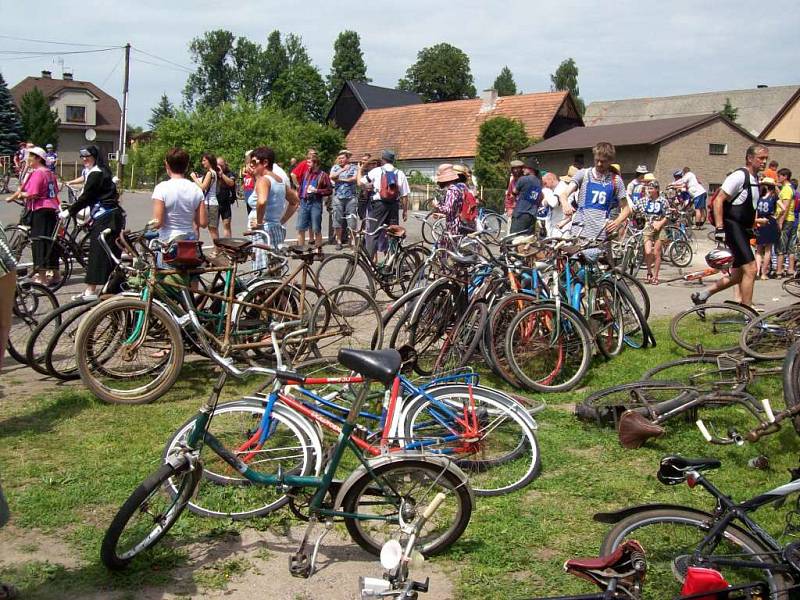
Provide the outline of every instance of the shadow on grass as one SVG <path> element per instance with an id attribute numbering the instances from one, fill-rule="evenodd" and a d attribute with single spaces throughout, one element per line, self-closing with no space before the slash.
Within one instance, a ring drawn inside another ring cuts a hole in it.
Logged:
<path id="1" fill-rule="evenodd" d="M 43 433 L 51 431 L 55 425 L 62 421 L 73 417 L 91 406 L 95 402 L 87 395 L 75 392 L 67 392 L 58 396 L 54 402 L 46 404 L 33 412 L 13 417 L 0 421 L 0 438 L 11 437 L 24 433 Z"/>

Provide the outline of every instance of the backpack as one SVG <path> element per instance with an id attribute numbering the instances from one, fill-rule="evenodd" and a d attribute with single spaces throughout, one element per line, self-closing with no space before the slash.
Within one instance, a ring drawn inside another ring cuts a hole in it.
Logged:
<path id="1" fill-rule="evenodd" d="M 463 187 L 464 195 L 459 216 L 461 221 L 472 224 L 476 221 L 478 210 L 478 203 L 476 197 L 468 187 L 465 184 Z"/>
<path id="2" fill-rule="evenodd" d="M 400 192 L 397 173 L 395 170 L 390 171 L 383 169 L 382 171 L 380 183 L 379 194 L 380 199 L 384 201 L 397 201 L 400 196 Z"/>
<path id="3" fill-rule="evenodd" d="M 722 223 L 718 224 L 715 222 L 714 209 L 714 204 L 722 188 L 720 186 L 712 195 L 708 201 L 707 206 L 707 219 L 710 224 L 716 228 L 722 227 Z M 738 169 L 739 170 L 743 171 L 745 176 L 744 183 L 744 187 L 747 191 L 747 197 L 745 202 L 752 204 L 752 191 L 750 173 L 744 168 Z"/>

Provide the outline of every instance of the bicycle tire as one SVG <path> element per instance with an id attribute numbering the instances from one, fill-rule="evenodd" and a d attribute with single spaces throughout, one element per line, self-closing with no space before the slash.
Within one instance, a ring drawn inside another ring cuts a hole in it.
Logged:
<path id="1" fill-rule="evenodd" d="M 379 349 L 383 347 L 383 333 L 382 316 L 372 296 L 363 290 L 349 285 L 340 285 L 329 290 L 317 302 L 309 314 L 308 329 L 305 340 L 312 339 L 306 344 L 313 357 L 335 359 L 340 348 Z"/>
<path id="2" fill-rule="evenodd" d="M 374 297 L 375 293 L 375 283 L 371 270 L 358 255 L 345 253 L 331 255 L 325 258 L 318 267 L 316 273 L 317 280 L 327 289 L 342 285 L 352 285 L 366 291 Z"/>
<path id="3" fill-rule="evenodd" d="M 784 401 L 787 409 L 795 408 L 800 402 L 800 390 L 798 386 L 800 383 L 800 340 L 794 342 L 787 352 L 782 368 L 782 377 Z M 796 432 L 800 435 L 800 414 L 792 418 L 792 423 Z"/>
<path id="4" fill-rule="evenodd" d="M 488 315 L 487 305 L 483 302 L 474 302 L 456 323 L 445 339 L 434 365 L 434 374 L 456 370 L 462 368 L 468 364 L 478 346 L 486 326 Z"/>
<path id="5" fill-rule="evenodd" d="M 102 542 L 100 556 L 104 565 L 110 570 L 120 570 L 126 567 L 135 557 L 156 544 L 169 530 L 180 517 L 200 479 L 202 469 L 198 466 L 192 469 L 187 459 L 183 458 L 177 467 L 170 464 L 162 464 L 158 470 L 142 482 L 125 502 L 116 514 L 105 534 Z M 152 522 L 149 526 L 145 520 L 145 537 L 130 549 L 121 552 L 120 544 L 122 536 L 131 520 L 138 515 L 148 515 L 149 503 L 161 492 L 168 478 L 180 476 L 182 477 L 181 492 L 177 498 L 171 500 L 165 511 L 160 512 L 151 518 Z"/>
<path id="6" fill-rule="evenodd" d="M 669 244 L 668 255 L 668 259 L 675 267 L 682 268 L 688 267 L 691 263 L 693 258 L 693 251 L 691 245 L 687 240 L 678 239 Z"/>
<path id="7" fill-rule="evenodd" d="M 261 475 L 276 475 L 279 469 L 283 474 L 300 475 L 319 475 L 322 468 L 321 444 L 313 427 L 300 416 L 282 405 L 275 405 L 272 410 L 273 426 L 267 439 L 268 445 L 257 446 L 260 425 L 267 402 L 244 400 L 217 405 L 210 417 L 209 431 L 229 450 Z M 235 521 L 266 515 L 284 506 L 289 500 L 287 493 L 276 486 L 265 486 L 252 483 L 211 450 L 208 445 L 203 445 L 200 451 L 203 467 L 203 475 L 188 505 L 190 511 L 201 516 L 215 518 L 228 518 Z M 162 456 L 165 462 L 180 451 L 194 427 L 197 416 L 195 415 L 179 427 L 166 444 Z M 167 492 L 174 498 L 178 493 L 178 486 L 169 478 L 166 483 Z M 283 452 L 279 458 L 273 460 L 270 448 L 275 452 Z"/>
<path id="8" fill-rule="evenodd" d="M 670 323 L 670 336 L 677 345 L 693 353 L 701 355 L 706 354 L 711 355 L 740 352 L 739 342 L 742 331 L 747 323 L 758 316 L 751 308 L 735 303 L 723 303 L 698 305 L 677 314 Z"/>
<path id="9" fill-rule="evenodd" d="M 514 317 L 520 312 L 537 301 L 534 296 L 523 293 L 518 293 L 505 296 L 499 300 L 491 310 L 487 332 L 487 339 L 485 343 L 490 359 L 489 363 L 493 371 L 513 387 L 521 387 L 521 383 L 514 373 L 509 364 L 505 351 L 505 341 L 509 326 Z"/>
<path id="10" fill-rule="evenodd" d="M 618 279 L 614 279 L 613 282 L 619 296 L 619 301 L 622 306 L 622 311 L 624 322 L 623 330 L 624 334 L 623 338 L 625 345 L 635 349 L 642 349 L 651 346 L 656 346 L 655 338 L 650 328 L 646 318 L 642 315 L 641 311 L 628 286 L 621 283 Z"/>
<path id="11" fill-rule="evenodd" d="M 71 310 L 78 304 L 82 304 L 82 301 L 76 301 L 60 306 L 45 317 L 31 333 L 25 348 L 25 362 L 35 371 L 43 375 L 49 375 L 46 365 L 47 351 L 47 347 L 63 322 L 65 313 Z"/>
<path id="12" fill-rule="evenodd" d="M 463 533 L 469 523 L 474 504 L 466 478 L 445 465 L 439 466 L 429 461 L 403 457 L 374 468 L 371 472 L 367 471 L 348 489 L 342 502 L 342 508 L 345 513 L 364 515 L 368 510 L 377 511 L 383 506 L 387 509 L 388 515 L 377 514 L 375 520 L 345 517 L 345 524 L 352 539 L 370 554 L 379 555 L 384 542 L 397 537 L 400 531 L 400 524 L 391 522 L 400 509 L 396 503 L 402 500 L 402 506 L 413 507 L 415 514 L 423 510 L 439 491 L 446 493 L 446 500 L 435 512 L 417 537 L 418 549 L 426 557 L 441 553 L 451 546 Z M 386 492 L 375 482 L 390 481 L 391 491 Z M 419 489 L 424 495 L 413 495 Z M 413 486 L 406 491 L 407 484 Z"/>
<path id="13" fill-rule="evenodd" d="M 784 291 L 792 296 L 800 298 L 800 277 L 791 277 L 783 280 L 781 286 Z"/>
<path id="14" fill-rule="evenodd" d="M 747 383 L 736 378 L 737 360 L 721 356 L 696 356 L 677 359 L 666 362 L 647 371 L 642 375 L 641 380 L 646 381 L 669 381 L 680 382 L 704 391 L 719 389 L 738 392 L 745 390 Z M 733 379 L 730 378 L 733 371 Z"/>
<path id="15" fill-rule="evenodd" d="M 419 375 L 428 376 L 433 373 L 435 362 L 445 337 L 458 312 L 457 305 L 460 294 L 460 288 L 452 282 L 446 279 L 439 279 L 426 289 L 415 304 L 414 310 L 408 318 L 405 328 L 407 335 L 405 343 L 414 349 L 416 360 L 413 368 Z"/>
<path id="16" fill-rule="evenodd" d="M 483 231 L 486 232 L 492 241 L 497 242 L 503 235 L 504 229 L 505 231 L 506 219 L 502 216 L 493 212 L 484 212 L 482 220 Z"/>
<path id="17" fill-rule="evenodd" d="M 401 333 L 397 330 L 407 319 L 413 311 L 414 305 L 424 290 L 423 288 L 415 288 L 410 290 L 399 299 L 388 304 L 382 317 L 382 322 L 384 333 L 384 338 L 387 342 L 386 346 L 390 348 L 396 348 L 395 343 Z M 373 337 L 373 344 L 376 338 Z"/>
<path id="18" fill-rule="evenodd" d="M 403 410 L 401 417 L 404 444 L 416 442 L 422 443 L 427 451 L 446 453 L 467 475 L 474 493 L 479 496 L 497 496 L 513 492 L 528 486 L 541 472 L 541 457 L 535 431 L 521 404 L 502 395 L 489 393 L 484 387 L 465 384 L 450 384 L 426 390 L 428 394 L 449 407 L 460 416 L 471 413 L 470 406 L 474 403 L 476 415 L 481 426 L 476 440 L 464 443 L 465 430 L 463 423 L 450 421 L 441 410 L 425 396 L 418 396 L 410 400 Z"/>
<path id="19" fill-rule="evenodd" d="M 32 333 L 51 313 L 59 308 L 58 300 L 51 290 L 45 285 L 27 281 L 22 281 L 17 283 L 12 309 L 11 324 L 6 347 L 11 357 L 21 364 L 27 364 L 25 350 L 29 339 Z"/>
<path id="20" fill-rule="evenodd" d="M 648 580 L 643 598 L 664 598 L 674 596 L 679 590 L 679 576 L 685 574 L 684 570 L 694 550 L 700 543 L 709 529 L 710 515 L 687 507 L 657 508 L 635 513 L 618 522 L 606 535 L 601 544 L 600 555 L 608 555 L 627 539 L 637 539 L 647 551 Z M 713 552 L 718 556 L 733 554 L 740 556 L 744 553 L 760 560 L 772 553 L 744 530 L 735 525 L 729 525 L 722 534 L 718 544 L 712 544 Z M 715 566 L 713 557 L 703 553 L 705 560 L 699 565 L 719 569 L 730 585 L 753 582 L 753 573 L 762 573 L 769 587 L 772 598 L 784 598 L 789 585 L 786 579 L 777 572 L 766 570 L 737 570 L 729 566 Z M 662 524 L 667 531 L 657 530 Z"/>
<path id="21" fill-rule="evenodd" d="M 135 298 L 120 297 L 103 302 L 93 308 L 83 319 L 77 332 L 75 348 L 80 375 L 83 382 L 95 396 L 107 403 L 132 404 L 144 404 L 158 399 L 170 389 L 178 379 L 184 358 L 184 345 L 180 329 L 171 315 L 157 304 L 151 304 L 149 311 L 151 322 L 147 324 L 148 337 L 137 347 L 127 351 L 125 336 L 135 335 L 130 330 L 137 330 L 137 321 L 148 303 Z M 94 340 L 97 330 L 101 336 L 110 332 L 111 336 L 97 352 L 96 344 L 104 339 Z M 123 361 L 122 366 L 110 367 L 105 363 L 119 356 Z M 154 366 L 144 366 L 135 360 L 152 358 L 157 360 Z M 105 324 L 106 317 L 111 317 L 111 323 Z M 159 356 L 166 351 L 167 356 Z M 126 378 L 129 373 L 135 374 Z"/>
<path id="22" fill-rule="evenodd" d="M 651 308 L 651 304 L 648 291 L 642 282 L 625 272 L 615 272 L 616 281 L 625 285 L 630 293 L 645 320 L 649 320 Z"/>
<path id="23" fill-rule="evenodd" d="M 800 305 L 796 304 L 790 306 L 779 308 L 760 315 L 745 326 L 741 333 L 739 344 L 742 351 L 749 356 L 761 360 L 771 360 L 784 358 L 788 349 L 800 334 Z"/>
<path id="24" fill-rule="evenodd" d="M 45 365 L 48 375 L 63 381 L 79 379 L 80 375 L 75 352 L 75 339 L 81 320 L 98 301 L 80 301 L 82 305 L 76 306 L 70 314 L 62 320 L 62 323 L 53 335 L 49 342 L 45 351 Z"/>
<path id="25" fill-rule="evenodd" d="M 394 300 L 398 299 L 409 290 L 415 272 L 422 261 L 418 260 L 416 253 L 410 252 L 404 250 L 400 252 L 393 273 L 394 279 L 389 282 L 385 282 L 382 288 L 389 297 Z"/>
<path id="26" fill-rule="evenodd" d="M 603 280 L 597 284 L 592 294 L 593 302 L 588 311 L 587 321 L 594 338 L 596 347 L 604 357 L 609 358 L 617 355 L 622 351 L 625 341 L 625 316 L 616 286 L 610 280 Z"/>
<path id="27" fill-rule="evenodd" d="M 620 417 L 625 411 L 643 408 L 648 409 L 653 406 L 665 402 L 682 399 L 688 402 L 696 397 L 698 392 L 689 386 L 679 382 L 650 380 L 633 382 L 612 386 L 595 392 L 586 397 L 581 403 L 576 405 L 575 412 L 578 419 L 585 421 L 593 421 L 602 426 L 612 425 L 616 429 Z"/>
<path id="28" fill-rule="evenodd" d="M 518 313 L 509 325 L 505 341 L 505 354 L 513 373 L 526 389 L 544 392 L 566 391 L 578 385 L 587 374 L 592 354 L 592 336 L 580 315 L 567 306 L 556 307 L 555 303 L 546 302 L 533 305 Z M 553 339 L 554 327 L 559 318 L 558 335 Z M 563 375 L 564 367 L 570 364 L 571 368 Z"/>

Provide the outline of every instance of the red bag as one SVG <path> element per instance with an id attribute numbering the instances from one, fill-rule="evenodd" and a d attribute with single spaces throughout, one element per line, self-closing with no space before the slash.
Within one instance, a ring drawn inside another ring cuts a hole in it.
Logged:
<path id="1" fill-rule="evenodd" d="M 202 251 L 202 242 L 193 240 L 178 240 L 171 243 L 167 249 L 163 254 L 163 259 L 166 264 L 178 269 L 186 269 L 199 267 L 206 261 Z"/>
<path id="2" fill-rule="evenodd" d="M 472 225 L 475 221 L 478 213 L 478 203 L 476 198 L 472 192 L 467 186 L 464 186 L 464 196 L 459 216 L 462 221 Z"/>

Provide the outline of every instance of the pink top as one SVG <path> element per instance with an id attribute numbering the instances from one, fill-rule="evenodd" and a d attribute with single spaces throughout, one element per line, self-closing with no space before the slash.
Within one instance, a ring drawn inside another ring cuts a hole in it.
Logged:
<path id="1" fill-rule="evenodd" d="M 58 195 L 58 185 L 54 174 L 45 167 L 40 167 L 33 171 L 23 185 L 22 190 L 28 194 L 27 203 L 33 211 L 44 209 L 49 209 L 58 210 L 60 206 Z"/>

